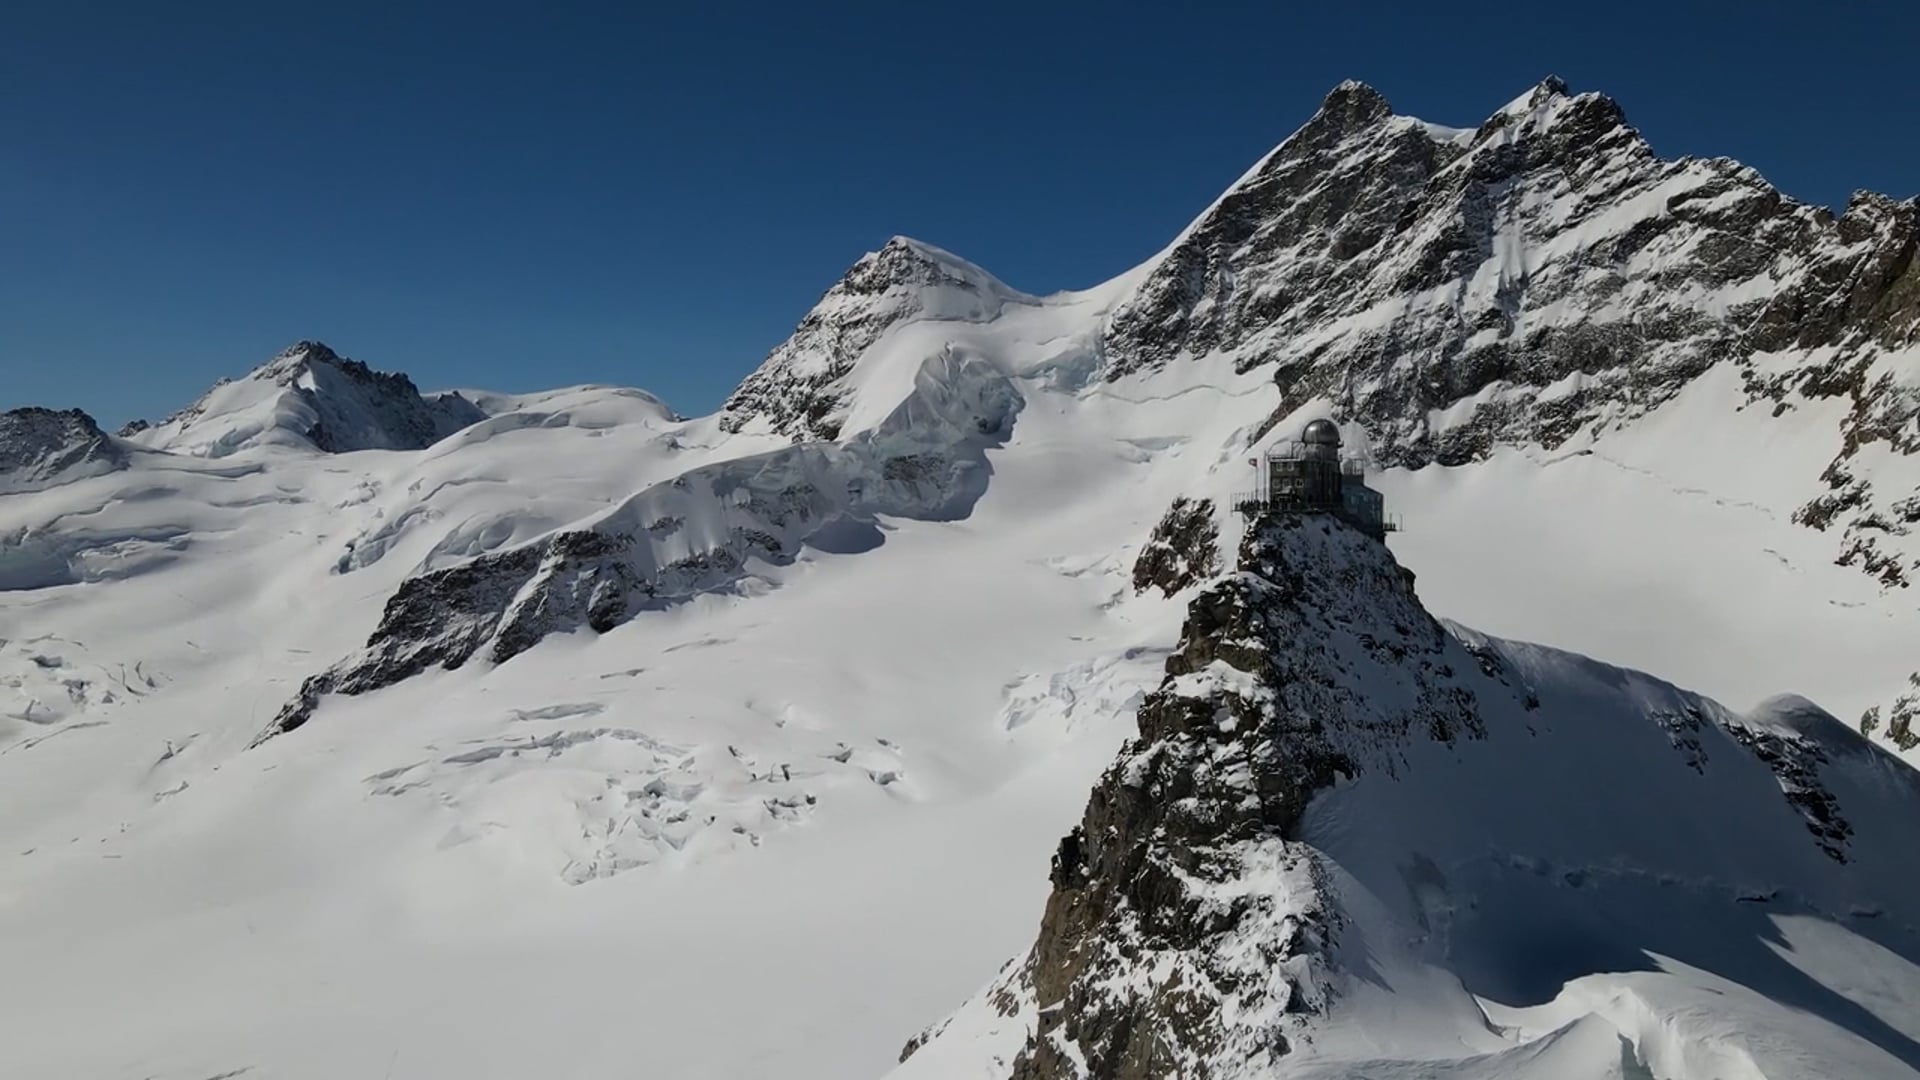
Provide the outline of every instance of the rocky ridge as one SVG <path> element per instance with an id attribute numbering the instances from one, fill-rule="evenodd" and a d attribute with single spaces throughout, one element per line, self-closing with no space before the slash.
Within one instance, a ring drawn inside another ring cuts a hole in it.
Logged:
<path id="1" fill-rule="evenodd" d="M 104 433 L 90 415 L 78 409 L 60 411 L 36 407 L 27 407 L 0 413 L 0 494 L 33 491 L 89 476 L 125 468 L 129 460 L 125 448 Z"/>

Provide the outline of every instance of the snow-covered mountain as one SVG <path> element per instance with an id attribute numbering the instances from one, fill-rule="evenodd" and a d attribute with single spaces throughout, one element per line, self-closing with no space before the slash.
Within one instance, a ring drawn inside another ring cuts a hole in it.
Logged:
<path id="1" fill-rule="evenodd" d="M 341 357 L 324 344 L 303 340 L 240 380 L 220 383 L 184 410 L 155 425 L 130 425 L 128 436 L 151 448 L 218 458 L 253 446 L 280 446 L 336 453 L 369 449 L 424 449 L 443 437 L 484 417 L 480 408 L 456 393 L 423 397 L 406 375 L 377 372 L 362 363 Z"/>
<path id="2" fill-rule="evenodd" d="M 127 457 L 124 449 L 102 431 L 92 417 L 80 410 L 57 411 L 38 407 L 26 407 L 0 413 L 0 494 L 30 491 L 126 467 Z"/>
<path id="3" fill-rule="evenodd" d="M 1349 83 L 1152 260 L 1092 290 L 1035 297 L 936 247 L 898 237 L 856 263 L 713 416 L 685 418 L 641 390 L 432 394 L 306 342 L 161 424 L 107 437 L 83 417 L 26 410 L 0 420 L 0 955 L 37 977 L 0 987 L 8 1075 L 198 1078 L 243 1070 L 279 1076 L 880 1076 L 903 1041 L 989 986 L 904 1062 L 901 1075 L 1164 1075 L 1169 1053 L 1216 1076 L 1256 1075 L 1263 1054 L 1385 1076 L 1912 1075 L 1920 983 L 1912 884 L 1898 857 L 1912 774 L 1846 728 L 1910 748 L 1920 710 L 1915 508 L 1920 492 L 1914 205 L 1861 195 L 1840 217 L 1792 202 L 1734 163 L 1658 159 L 1610 101 L 1547 81 L 1472 130 L 1397 117 L 1375 91 Z M 1383 467 L 1374 480 L 1409 527 L 1386 552 L 1339 530 L 1254 531 L 1226 512 L 1261 448 L 1323 415 Z"/>

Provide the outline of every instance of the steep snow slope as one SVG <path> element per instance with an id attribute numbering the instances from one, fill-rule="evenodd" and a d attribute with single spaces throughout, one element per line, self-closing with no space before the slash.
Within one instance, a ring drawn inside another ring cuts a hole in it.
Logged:
<path id="1" fill-rule="evenodd" d="M 1326 139 L 1327 115 L 1377 112 L 1350 86 L 1156 260 L 1087 293 L 1029 297 L 936 247 L 898 239 L 855 266 L 717 416 L 685 420 L 645 393 L 589 386 L 537 395 L 463 394 L 459 431 L 442 428 L 434 402 L 389 379 L 244 380 L 209 394 L 202 413 L 133 436 L 128 468 L 0 500 L 0 895 L 0 952 L 44 976 L 0 989 L 0 1031 L 20 1075 L 205 1077 L 244 1067 L 283 1076 L 595 1076 L 632 1070 L 687 1077 L 881 1075 L 904 1036 L 947 1012 L 1031 940 L 1048 857 L 1157 680 L 1192 594 L 1196 505 L 1231 544 L 1240 526 L 1221 512 L 1263 442 L 1327 412 L 1394 466 L 1379 481 L 1413 529 L 1395 539 L 1433 608 L 1494 631 L 1623 659 L 1743 708 L 1795 689 L 1848 716 L 1901 693 L 1920 623 L 1896 586 L 1834 562 L 1835 538 L 1794 520 L 1841 449 L 1850 449 L 1834 529 L 1895 499 L 1903 474 L 1900 358 L 1830 344 L 1717 365 L 1570 434 L 1508 425 L 1465 457 L 1399 455 L 1391 392 L 1351 409 L 1335 375 L 1364 337 L 1349 321 L 1305 376 L 1220 334 L 1136 363 L 1154 320 L 1138 313 L 1173 280 L 1211 280 L 1216 312 L 1289 267 L 1190 260 L 1240 250 L 1214 221 L 1277 237 L 1293 213 L 1319 231 L 1292 243 L 1312 267 L 1339 260 L 1322 241 L 1360 223 L 1318 195 L 1248 198 L 1273 166 Z M 1560 125 L 1597 107 L 1557 104 L 1551 86 L 1539 122 L 1458 134 L 1380 114 L 1317 160 L 1373 176 L 1365 148 L 1416 135 L 1442 156 L 1536 159 L 1481 144 L 1566 146 L 1576 173 L 1588 153 Z M 1568 1029 L 1549 1040 L 1480 1042 L 1512 1076 L 1528 1060 L 1587 1063 L 1630 1025 L 1574 993 L 1499 1022 Z M 1903 956 L 1816 924 L 1794 940 L 1798 961 L 1884 979 L 1848 992 L 1898 1000 Z M 1486 385 L 1427 392 L 1423 375 L 1401 384 L 1430 436 L 1485 427 Z M 1876 285 L 1840 307 L 1898 331 L 1899 291 Z M 1444 1009 L 1468 1007 L 1443 970 L 1418 957 L 1403 964 Z M 1503 378 L 1541 386 L 1531 416 L 1589 375 L 1533 378 L 1517 360 Z M 1134 591 L 1134 557 L 1148 545 L 1173 594 Z M 1633 380 L 1595 361 L 1584 410 Z M 1529 226 L 1508 246 L 1526 262 L 1565 244 Z M 1294 297 L 1314 304 L 1364 288 L 1307 277 Z M 1762 1016 L 1779 984 L 1737 980 L 1756 1003 L 1728 1025 Z M 1148 537 L 1175 498 L 1189 499 L 1186 524 Z M 1859 250 L 1896 248 L 1900 209 Z M 1498 192 L 1547 183 L 1555 163 L 1537 163 Z M 1248 335 L 1278 315 L 1248 307 L 1230 333 Z M 1390 228 L 1360 264 L 1409 241 Z M 358 451 L 313 433 L 362 431 Z M 1889 516 L 1882 551 L 1909 542 Z M 1645 995 L 1693 993 L 1670 980 Z"/>
<path id="2" fill-rule="evenodd" d="M 480 408 L 456 394 L 423 398 L 406 376 L 376 372 L 361 363 L 343 358 L 319 342 L 300 342 L 241 380 L 223 382 L 186 409 L 153 426 L 129 425 L 129 437 L 152 448 L 217 458 L 254 446 L 278 446 L 334 453 L 366 449 L 421 449 L 482 417 Z"/>

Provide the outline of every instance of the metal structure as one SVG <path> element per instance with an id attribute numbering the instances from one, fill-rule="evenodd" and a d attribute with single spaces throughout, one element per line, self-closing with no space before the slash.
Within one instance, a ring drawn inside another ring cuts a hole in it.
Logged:
<path id="1" fill-rule="evenodd" d="M 1385 512 L 1383 495 L 1365 484 L 1365 465 L 1360 458 L 1341 454 L 1341 436 L 1335 424 L 1320 418 L 1307 424 L 1297 439 L 1281 440 L 1253 462 L 1256 468 L 1256 490 L 1235 496 L 1234 510 L 1250 517 L 1276 513 L 1305 514 L 1331 514 L 1383 542 L 1387 533 L 1399 531 L 1399 522 Z"/>

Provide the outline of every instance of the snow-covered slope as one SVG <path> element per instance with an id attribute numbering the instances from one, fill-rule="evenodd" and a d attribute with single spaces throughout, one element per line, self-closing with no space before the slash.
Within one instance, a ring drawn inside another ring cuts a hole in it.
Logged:
<path id="1" fill-rule="evenodd" d="M 373 371 L 362 363 L 341 357 L 323 344 L 303 340 L 240 380 L 222 382 L 186 409 L 153 426 L 130 426 L 131 437 L 149 448 L 219 458 L 249 447 L 278 446 L 335 453 L 367 449 L 422 449 L 455 430 L 478 421 L 484 415 L 477 406 L 456 394 L 423 397 L 406 376 Z"/>
<path id="2" fill-rule="evenodd" d="M 1912 556 L 1911 205 L 1863 200 L 1838 220 L 1780 198 L 1734 165 L 1660 162 L 1602 100 L 1547 83 L 1473 132 L 1394 117 L 1370 90 L 1350 84 L 1152 261 L 1090 291 L 1033 297 L 932 246 L 898 238 L 857 263 L 714 416 L 685 418 L 636 389 L 422 396 L 408 382 L 303 346 L 158 427 L 99 442 L 115 467 L 54 468 L 0 497 L 0 956 L 37 977 L 0 983 L 0 1034 L 11 1076 L 599 1076 L 633 1071 L 672 1077 L 881 1076 L 906 1035 L 949 1013 L 1035 938 L 1050 854 L 1123 742 L 1239 522 L 1224 512 L 1263 445 L 1322 414 L 1376 458 L 1425 607 L 1471 625 L 1656 672 L 1676 685 L 1458 629 L 1432 640 L 1451 676 L 1372 660 L 1389 688 L 1473 692 L 1488 738 L 1406 736 L 1402 787 L 1376 762 L 1303 817 L 1373 835 L 1298 833 L 1354 881 L 1302 895 L 1349 913 L 1372 946 L 1419 925 L 1389 877 L 1417 849 L 1445 868 L 1468 858 L 1462 833 L 1398 829 L 1400 808 L 1437 821 L 1467 771 L 1488 789 L 1474 813 L 1564 824 L 1548 837 L 1490 830 L 1512 849 L 1598 876 L 1604 829 L 1530 807 L 1546 785 L 1493 782 L 1592 749 L 1584 799 L 1655 776 L 1648 798 L 1742 831 L 1738 850 L 1690 857 L 1625 814 L 1620 861 L 1680 875 L 1676 893 L 1607 892 L 1638 921 L 1714 909 L 1720 883 L 1784 890 L 1776 941 L 1849 1004 L 1746 966 L 1754 951 L 1667 952 L 1709 974 L 1658 981 L 1607 927 L 1602 979 L 1509 994 L 1508 1034 L 1458 1026 L 1511 971 L 1480 936 L 1451 961 L 1408 946 L 1377 954 L 1395 994 L 1333 1025 L 1363 1035 L 1394 1009 L 1448 1035 L 1377 1050 L 1386 1076 L 1485 1051 L 1449 1075 L 1521 1075 L 1532 1059 L 1575 1073 L 1625 1037 L 1652 1064 L 1641 1016 L 1689 1014 L 1688 1039 L 1768 1026 L 1865 1076 L 1908 1058 L 1853 1008 L 1895 1027 L 1913 951 L 1860 928 L 1837 896 L 1902 917 L 1876 866 L 1907 780 L 1848 787 L 1864 751 L 1769 697 L 1792 690 L 1849 719 L 1880 705 L 1882 738 L 1911 713 L 1920 613 L 1898 582 Z M 1827 761 L 1801 769 L 1833 793 L 1852 833 L 1819 837 L 1748 733 L 1802 724 Z M 1652 709 L 1699 707 L 1705 773 L 1647 733 Z M 1811 253 L 1801 269 L 1713 252 L 1763 232 Z M 1537 683 L 1537 711 L 1457 661 L 1463 649 Z M 1472 870 L 1447 895 L 1522 895 Z M 1016 1053 L 1026 1033 L 974 1009 L 947 1028 L 998 1026 Z M 1564 888 L 1546 910 L 1577 922 L 1587 894 Z M 1560 721 L 1536 746 L 1520 725 L 1551 708 Z M 1760 925 L 1732 906 L 1727 933 Z M 1750 315 L 1777 336 L 1729 330 Z"/>

